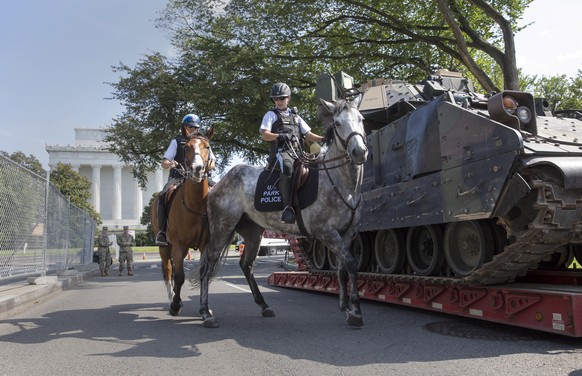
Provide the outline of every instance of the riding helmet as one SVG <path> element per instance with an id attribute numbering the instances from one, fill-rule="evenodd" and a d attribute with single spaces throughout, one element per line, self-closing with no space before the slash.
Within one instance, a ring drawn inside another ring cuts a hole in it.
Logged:
<path id="1" fill-rule="evenodd" d="M 272 86 L 270 93 L 270 98 L 280 97 L 289 96 L 291 95 L 291 91 L 288 85 L 284 83 L 277 83 Z"/>
<path id="2" fill-rule="evenodd" d="M 184 116 L 181 124 L 185 126 L 193 126 L 200 127 L 200 117 L 195 114 L 189 114 L 185 116 Z"/>

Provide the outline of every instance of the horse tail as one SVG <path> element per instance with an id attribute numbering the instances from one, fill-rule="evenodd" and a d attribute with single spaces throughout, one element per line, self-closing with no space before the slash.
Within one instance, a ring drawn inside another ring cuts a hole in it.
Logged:
<path id="1" fill-rule="evenodd" d="M 214 257 L 214 255 L 210 255 L 208 251 L 208 246 L 206 246 L 204 250 L 201 250 L 201 259 L 200 261 L 194 270 L 190 281 L 194 288 L 200 288 L 200 280 L 203 278 L 208 277 L 209 283 L 220 276 L 224 268 L 230 246 L 229 242 L 220 252 L 219 257 Z M 234 235 L 234 231 L 232 231 L 228 238 L 231 239 Z"/>

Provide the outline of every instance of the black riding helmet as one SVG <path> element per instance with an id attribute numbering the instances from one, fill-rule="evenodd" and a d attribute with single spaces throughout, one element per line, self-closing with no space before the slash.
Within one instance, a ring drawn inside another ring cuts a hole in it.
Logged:
<path id="1" fill-rule="evenodd" d="M 291 96 L 291 91 L 288 85 L 284 83 L 277 83 L 272 86 L 270 93 L 270 97 L 273 102 L 274 102 L 273 98 L 278 97 L 286 97 Z"/>

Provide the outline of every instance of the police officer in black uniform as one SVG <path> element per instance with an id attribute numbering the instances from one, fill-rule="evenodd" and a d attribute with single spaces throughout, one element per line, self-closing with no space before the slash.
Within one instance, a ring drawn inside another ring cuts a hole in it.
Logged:
<path id="1" fill-rule="evenodd" d="M 162 166 L 165 169 L 171 168 L 168 181 L 159 195 L 157 212 L 158 226 L 159 231 L 156 235 L 156 245 L 168 245 L 166 236 L 167 210 L 165 203 L 166 199 L 165 196 L 170 187 L 174 185 L 178 185 L 183 182 L 183 178 L 181 171 L 184 165 L 184 145 L 189 138 L 198 134 L 200 126 L 200 118 L 195 114 L 189 114 L 183 117 L 181 124 L 181 134 L 171 141 L 163 157 Z M 210 150 L 211 155 L 210 158 L 214 160 L 214 156 Z"/>
<path id="2" fill-rule="evenodd" d="M 273 167 L 279 153 L 283 163 L 283 170 L 280 176 L 279 189 L 283 200 L 284 208 L 282 215 L 282 222 L 289 223 L 295 223 L 295 213 L 291 204 L 291 186 L 294 160 L 293 157 L 294 153 L 289 151 L 293 148 L 297 148 L 303 138 L 313 142 L 323 142 L 323 137 L 311 132 L 311 128 L 297 113 L 296 108 L 290 109 L 288 106 L 291 99 L 291 91 L 288 85 L 284 83 L 277 83 L 272 86 L 270 93 L 270 97 L 275 106 L 264 115 L 260 128 L 261 137 L 270 144 L 270 150 L 269 163 Z"/>

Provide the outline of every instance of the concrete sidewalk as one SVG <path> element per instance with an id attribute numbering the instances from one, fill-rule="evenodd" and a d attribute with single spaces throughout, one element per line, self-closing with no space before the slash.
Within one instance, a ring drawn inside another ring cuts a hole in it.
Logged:
<path id="1" fill-rule="evenodd" d="M 53 295 L 80 283 L 94 276 L 100 276 L 99 264 L 95 263 L 78 266 L 74 269 L 66 270 L 57 274 L 48 274 L 45 276 L 35 276 L 0 284 L 0 320 L 4 319 L 24 311 L 33 305 L 48 299 Z M 145 255 L 139 254 L 134 254 L 134 263 L 149 262 L 153 262 L 160 261 L 160 255 L 153 253 Z M 109 272 L 117 273 L 116 264 L 115 259 Z"/>
<path id="2" fill-rule="evenodd" d="M 0 285 L 0 320 L 4 319 L 26 310 L 31 306 L 51 297 L 52 295 L 69 288 L 93 276 L 100 275 L 98 264 L 94 264 L 79 266 L 75 269 L 67 270 L 58 274 L 52 275 L 28 277 L 26 280 L 21 280 L 6 284 Z"/>

